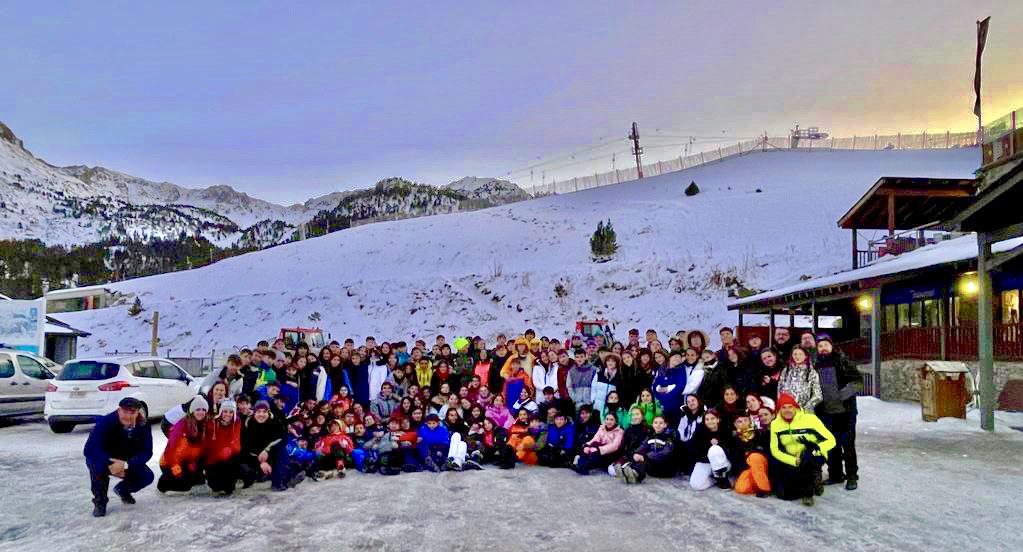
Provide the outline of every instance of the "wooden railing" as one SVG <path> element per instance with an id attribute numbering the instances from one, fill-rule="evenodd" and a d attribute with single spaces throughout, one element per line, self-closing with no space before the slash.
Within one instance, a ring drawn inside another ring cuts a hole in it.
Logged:
<path id="1" fill-rule="evenodd" d="M 942 332 L 945 333 L 945 360 L 976 360 L 978 356 L 977 351 L 977 326 L 944 327 L 901 328 L 893 332 L 883 332 L 881 336 L 881 356 L 883 360 L 908 358 L 926 360 L 942 360 L 941 349 Z M 1023 361 L 1023 325 L 1018 324 L 995 324 L 993 344 L 994 350 L 994 359 L 1002 361 Z M 852 360 L 863 363 L 870 360 L 870 338 L 856 338 L 836 345 Z"/>

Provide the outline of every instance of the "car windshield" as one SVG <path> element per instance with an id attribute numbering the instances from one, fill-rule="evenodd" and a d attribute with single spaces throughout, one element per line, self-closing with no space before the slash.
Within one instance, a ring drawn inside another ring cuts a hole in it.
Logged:
<path id="1" fill-rule="evenodd" d="M 73 380 L 103 380 L 113 378 L 118 374 L 119 368 L 117 364 L 95 361 L 73 361 L 66 364 L 58 377 L 58 380 L 66 381 Z"/>

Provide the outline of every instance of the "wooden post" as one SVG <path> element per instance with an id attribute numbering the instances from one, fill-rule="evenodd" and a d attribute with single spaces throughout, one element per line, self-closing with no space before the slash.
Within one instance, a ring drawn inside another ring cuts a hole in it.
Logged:
<path id="1" fill-rule="evenodd" d="M 873 382 L 874 388 L 873 393 L 875 397 L 881 398 L 881 361 L 882 363 L 880 338 L 881 330 L 881 289 L 879 287 L 871 290 L 871 358 L 871 363 L 873 371 Z"/>
<path id="2" fill-rule="evenodd" d="M 888 228 L 889 238 L 894 238 L 896 222 L 896 200 L 894 194 L 889 194 L 888 197 L 887 207 L 888 223 Z"/>
<path id="3" fill-rule="evenodd" d="M 156 357 L 159 339 L 158 335 L 159 333 L 158 329 L 159 323 L 159 311 L 154 311 L 152 319 L 151 355 Z"/>
<path id="4" fill-rule="evenodd" d="M 700 153 L 701 165 L 705 164 L 704 153 L 701 151 Z"/>
<path id="5" fill-rule="evenodd" d="M 743 316 L 744 314 L 742 310 L 738 310 L 738 325 L 736 333 L 736 337 L 738 334 L 738 328 L 742 328 L 744 325 L 744 320 Z"/>
<path id="6" fill-rule="evenodd" d="M 877 150 L 878 148 L 878 136 L 876 133 L 874 136 L 874 150 Z"/>
<path id="7" fill-rule="evenodd" d="M 794 311 L 790 309 L 789 312 L 789 323 L 790 333 L 793 333 L 792 330 L 795 326 L 795 318 Z M 793 336 L 791 337 L 795 337 L 797 336 Z"/>
<path id="8" fill-rule="evenodd" d="M 980 387 L 980 405 L 981 427 L 987 431 L 994 431 L 994 416 L 995 396 L 993 372 L 993 310 L 992 306 L 993 296 L 992 282 L 989 265 L 991 261 L 992 247 L 989 233 L 984 232 L 977 232 L 978 252 L 978 267 L 977 274 L 979 291 L 977 296 L 978 310 L 978 367 Z"/>
<path id="9" fill-rule="evenodd" d="M 857 236 L 858 233 L 856 228 L 852 228 L 852 268 L 855 269 L 859 268 Z"/>
<path id="10" fill-rule="evenodd" d="M 816 302 L 814 299 L 811 303 L 811 310 L 812 324 L 811 329 L 815 337 L 819 332 L 819 326 L 818 315 L 816 306 Z"/>
<path id="11" fill-rule="evenodd" d="M 939 330 L 940 328 L 939 338 L 940 360 L 948 360 L 948 346 L 947 342 L 948 338 L 949 314 L 948 309 L 949 302 L 944 288 L 939 295 L 939 307 L 938 311 L 939 321 Z"/>
<path id="12" fill-rule="evenodd" d="M 769 335 L 767 340 L 765 344 L 765 348 L 770 347 L 773 342 L 773 338 L 775 331 L 775 311 L 773 307 L 769 309 Z"/>

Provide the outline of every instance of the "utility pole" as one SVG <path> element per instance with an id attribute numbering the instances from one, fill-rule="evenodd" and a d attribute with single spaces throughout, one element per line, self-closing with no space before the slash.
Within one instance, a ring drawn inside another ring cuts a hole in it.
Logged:
<path id="1" fill-rule="evenodd" d="M 633 141 L 633 154 L 635 155 L 638 176 L 638 180 L 644 178 L 642 166 L 642 155 L 643 151 L 640 142 L 640 138 L 637 123 L 633 121 L 631 134 L 627 137 Z"/>
<path id="2" fill-rule="evenodd" d="M 151 356 L 156 356 L 158 347 L 159 339 L 159 332 L 158 328 L 159 324 L 159 311 L 154 311 L 152 319 Z"/>

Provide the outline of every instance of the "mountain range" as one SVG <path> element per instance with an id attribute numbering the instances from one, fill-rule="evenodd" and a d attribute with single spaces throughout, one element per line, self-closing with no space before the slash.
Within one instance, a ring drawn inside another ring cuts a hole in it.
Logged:
<path id="1" fill-rule="evenodd" d="M 202 189 L 187 188 L 168 182 L 155 182 L 102 167 L 82 165 L 54 166 L 32 154 L 10 128 L 0 122 L 0 239 L 37 239 L 49 245 L 78 245 L 113 239 L 144 241 L 177 238 L 182 235 L 201 236 L 220 247 L 265 247 L 290 241 L 298 237 L 297 227 L 324 216 L 344 216 L 348 222 L 385 216 L 403 218 L 502 204 L 529 198 L 515 183 L 491 178 L 466 177 L 442 187 L 437 187 L 395 179 L 388 179 L 369 189 L 336 192 L 313 198 L 299 204 L 284 206 L 252 197 L 227 185 L 217 185 Z M 415 201 L 400 201 L 389 186 L 400 181 L 416 191 Z"/>

